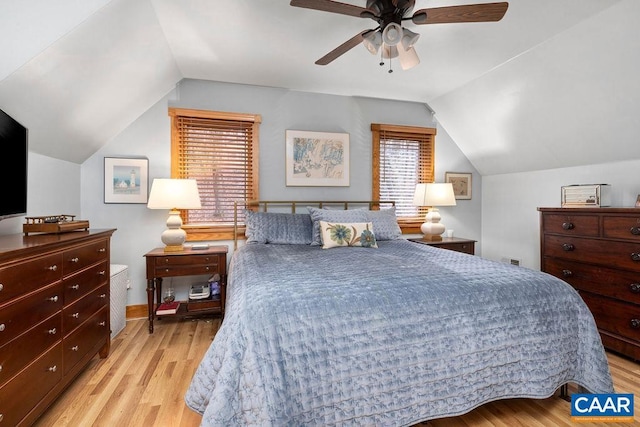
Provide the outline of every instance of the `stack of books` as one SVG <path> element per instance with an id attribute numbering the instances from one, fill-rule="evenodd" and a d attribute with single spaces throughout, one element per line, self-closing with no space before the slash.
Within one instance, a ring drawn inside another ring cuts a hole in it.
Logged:
<path id="1" fill-rule="evenodd" d="M 180 303 L 179 301 L 174 301 L 170 302 L 164 302 L 158 307 L 156 311 L 156 315 L 161 315 L 176 314 L 178 310 Z"/>

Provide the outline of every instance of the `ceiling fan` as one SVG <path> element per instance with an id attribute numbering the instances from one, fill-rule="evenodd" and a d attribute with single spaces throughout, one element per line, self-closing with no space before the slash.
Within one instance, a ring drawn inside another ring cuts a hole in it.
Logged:
<path id="1" fill-rule="evenodd" d="M 493 22 L 501 20 L 508 8 L 508 3 L 504 2 L 438 7 L 421 9 L 411 14 L 415 4 L 415 0 L 367 0 L 366 8 L 330 0 L 291 0 L 291 6 L 317 10 L 362 18 L 372 19 L 379 24 L 376 28 L 364 30 L 340 45 L 315 62 L 318 65 L 327 65 L 361 43 L 373 54 L 380 52 L 382 58 L 394 58 L 398 58 L 403 69 L 411 68 L 419 63 L 419 59 L 413 47 L 420 35 L 402 26 L 402 21 L 410 21 L 417 25 L 448 23 Z M 379 65 L 385 65 L 382 59 Z"/>

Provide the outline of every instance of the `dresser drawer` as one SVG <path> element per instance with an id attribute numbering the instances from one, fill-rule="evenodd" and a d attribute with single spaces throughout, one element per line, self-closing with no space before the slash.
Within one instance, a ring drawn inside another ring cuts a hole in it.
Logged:
<path id="1" fill-rule="evenodd" d="M 0 305 L 9 300 L 31 292 L 47 284 L 52 283 L 58 280 L 62 277 L 62 254 L 55 254 L 53 255 L 45 256 L 26 262 L 14 264 L 6 267 L 0 268 Z"/>
<path id="2" fill-rule="evenodd" d="M 91 317 L 79 328 L 74 331 L 63 339 L 64 375 L 68 374 L 76 365 L 81 359 L 91 351 L 96 351 L 96 347 L 105 343 L 110 336 L 110 330 L 108 318 L 109 312 L 106 307 Z"/>
<path id="3" fill-rule="evenodd" d="M 95 290 L 69 306 L 65 306 L 63 310 L 63 330 L 65 336 L 86 321 L 98 311 L 109 303 L 109 287 L 105 285 Z"/>
<path id="4" fill-rule="evenodd" d="M 46 319 L 62 309 L 62 288 L 61 281 L 42 289 L 3 307 L 0 311 L 0 346 L 4 345 L 36 324 Z"/>
<path id="5" fill-rule="evenodd" d="M 108 240 L 106 240 L 82 246 L 65 251 L 63 255 L 63 273 L 65 276 L 71 274 L 99 261 L 107 260 L 108 252 Z"/>
<path id="6" fill-rule="evenodd" d="M 591 294 L 587 292 L 580 292 L 580 294 L 592 313 L 597 324 L 598 328 L 636 341 L 640 341 L 640 306 L 606 298 Z"/>
<path id="7" fill-rule="evenodd" d="M 624 268 L 633 270 L 640 271 L 640 242 L 636 243 L 631 243 L 616 241 L 607 241 L 595 239 L 590 239 L 567 236 L 545 235 L 543 251 L 546 256 L 555 257 L 598 264 L 610 267 Z"/>
<path id="8" fill-rule="evenodd" d="M 62 339 L 62 329 L 61 312 L 58 313 L 33 327 L 23 334 L 1 347 L 0 348 L 0 386 L 22 369 L 32 360 L 36 358 L 46 350 Z"/>
<path id="9" fill-rule="evenodd" d="M 590 237 L 599 237 L 599 217 L 596 215 L 576 215 L 572 213 L 568 213 L 566 214 L 545 214 L 542 218 L 545 233 L 551 233 L 571 235 Z"/>
<path id="10" fill-rule="evenodd" d="M 441 244 L 437 246 L 439 248 L 451 250 L 455 251 L 469 254 L 474 255 L 474 249 L 475 243 L 447 243 L 445 244 Z"/>
<path id="11" fill-rule="evenodd" d="M 623 270 L 617 270 L 605 267 L 580 263 L 567 260 L 545 257 L 543 261 L 543 271 L 551 274 L 562 279 L 570 284 L 577 289 L 582 290 L 636 304 L 640 304 L 640 272 L 636 272 Z"/>
<path id="12" fill-rule="evenodd" d="M 63 278 L 64 300 L 65 305 L 68 305 L 90 292 L 99 286 L 105 283 L 108 278 L 107 267 L 107 261 L 104 261 L 89 268 L 67 277 Z"/>
<path id="13" fill-rule="evenodd" d="M 3 416 L 2 425 L 15 426 L 29 413 L 62 378 L 62 342 L 58 344 L 28 366 L 10 381 L 0 388 L 0 412 Z"/>
<path id="14" fill-rule="evenodd" d="M 603 216 L 603 231 L 604 237 L 611 238 L 625 239 L 640 242 L 640 213 L 636 216 L 621 217 L 617 216 Z"/>
<path id="15" fill-rule="evenodd" d="M 210 254 L 203 255 L 177 256 L 158 257 L 155 261 L 155 277 L 168 277 L 188 275 L 199 275 L 220 272 L 221 256 Z"/>

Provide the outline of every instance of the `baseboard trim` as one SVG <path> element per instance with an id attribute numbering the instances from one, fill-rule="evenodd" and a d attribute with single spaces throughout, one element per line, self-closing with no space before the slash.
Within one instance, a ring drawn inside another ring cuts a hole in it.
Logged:
<path id="1" fill-rule="evenodd" d="M 140 304 L 138 305 L 134 305 L 126 306 L 126 320 L 130 320 L 144 318 L 148 318 L 148 308 L 147 304 Z"/>

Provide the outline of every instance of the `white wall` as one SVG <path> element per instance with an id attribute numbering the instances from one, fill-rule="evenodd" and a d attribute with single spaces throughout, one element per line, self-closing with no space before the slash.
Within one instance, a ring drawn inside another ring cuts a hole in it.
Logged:
<path id="1" fill-rule="evenodd" d="M 280 89 L 192 80 L 182 82 L 171 92 L 82 165 L 82 215 L 96 228 L 117 228 L 112 240 L 112 263 L 129 265 L 132 288 L 128 296 L 128 305 L 146 304 L 146 288 L 144 254 L 155 247 L 163 246 L 160 240 L 168 212 L 147 209 L 144 204 L 103 204 L 103 157 L 147 157 L 149 161 L 149 180 L 170 176 L 170 122 L 168 114 L 168 106 L 259 114 L 263 117 L 260 129 L 260 197 L 264 199 L 299 200 L 368 200 L 371 196 L 371 137 L 370 126 L 372 122 L 434 127 L 432 116 L 423 104 L 298 92 Z M 284 171 L 285 153 L 285 133 L 287 129 L 350 133 L 351 182 L 349 187 L 286 187 Z M 455 207 L 442 209 L 443 223 L 456 231 L 457 235 L 480 239 L 480 212 L 481 178 L 474 174 L 473 191 L 478 196 Z M 474 172 L 473 168 L 444 131 L 439 130 L 436 140 L 436 180 L 442 180 L 445 171 Z M 229 245 L 231 258 L 232 242 L 215 242 Z M 181 298 L 181 290 L 176 288 L 177 295 Z"/>
<path id="2" fill-rule="evenodd" d="M 27 216 L 42 216 L 66 214 L 71 215 L 77 215 L 77 219 L 86 219 L 81 217 L 80 200 L 80 165 L 29 152 L 28 173 Z M 0 221 L 0 235 L 22 233 L 22 225 L 25 221 L 25 217 L 14 217 Z"/>
<path id="3" fill-rule="evenodd" d="M 482 213 L 482 229 L 483 257 L 500 261 L 503 257 L 521 260 L 521 265 L 535 269 L 540 269 L 540 228 L 538 207 L 559 207 L 561 203 L 561 187 L 565 185 L 580 184 L 610 184 L 612 192 L 612 207 L 633 207 L 640 190 L 640 160 L 629 161 L 540 171 L 488 176 L 483 176 Z"/>

